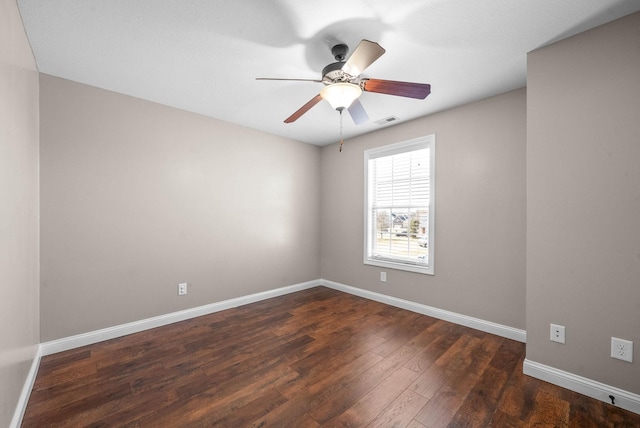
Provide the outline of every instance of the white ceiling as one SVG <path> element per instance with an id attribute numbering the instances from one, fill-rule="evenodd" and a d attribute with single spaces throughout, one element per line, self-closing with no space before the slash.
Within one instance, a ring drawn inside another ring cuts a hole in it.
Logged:
<path id="1" fill-rule="evenodd" d="M 329 48 L 341 41 L 353 50 L 361 39 L 377 41 L 387 52 L 361 75 L 367 77 L 432 84 L 431 96 L 421 100 L 364 92 L 360 99 L 371 120 L 357 127 L 346 114 L 344 120 L 344 139 L 380 129 L 374 122 L 392 115 L 400 119 L 398 123 L 525 86 L 527 52 L 639 10 L 640 0 L 326 0 L 320 1 L 286 0 L 18 0 L 25 27 L 41 72 L 163 104 L 316 145 L 335 143 L 339 138 L 339 114 L 324 100 L 291 125 L 282 121 L 317 94 L 323 84 L 307 82 L 255 81 L 255 77 L 275 77 L 321 79 L 321 68 L 334 61 Z"/>

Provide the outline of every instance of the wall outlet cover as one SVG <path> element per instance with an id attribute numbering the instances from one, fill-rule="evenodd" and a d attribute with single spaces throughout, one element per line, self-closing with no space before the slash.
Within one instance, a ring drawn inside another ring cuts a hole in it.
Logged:
<path id="1" fill-rule="evenodd" d="M 633 342 L 628 340 L 612 337 L 611 338 L 611 357 L 617 359 L 631 363 L 633 362 Z"/>
<path id="2" fill-rule="evenodd" d="M 556 342 L 560 343 L 565 344 L 565 326 L 558 325 L 554 324 L 550 324 L 550 340 Z"/>
<path id="3" fill-rule="evenodd" d="M 187 283 L 182 283 L 178 284 L 178 295 L 186 295 L 187 293 Z"/>

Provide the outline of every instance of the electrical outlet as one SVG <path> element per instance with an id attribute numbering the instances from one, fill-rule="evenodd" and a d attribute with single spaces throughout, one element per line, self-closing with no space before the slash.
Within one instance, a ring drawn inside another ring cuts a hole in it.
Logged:
<path id="1" fill-rule="evenodd" d="M 178 294 L 179 296 L 188 294 L 187 293 L 187 283 L 182 283 L 178 284 Z"/>
<path id="2" fill-rule="evenodd" d="M 380 272 L 380 281 L 382 282 L 386 282 L 387 280 L 386 272 Z"/>
<path id="3" fill-rule="evenodd" d="M 560 325 L 552 324 L 550 324 L 550 340 L 556 342 L 560 343 L 565 344 L 565 327 Z"/>
<path id="4" fill-rule="evenodd" d="M 633 362 L 633 343 L 632 341 L 611 337 L 611 357 L 625 361 L 631 363 Z"/>

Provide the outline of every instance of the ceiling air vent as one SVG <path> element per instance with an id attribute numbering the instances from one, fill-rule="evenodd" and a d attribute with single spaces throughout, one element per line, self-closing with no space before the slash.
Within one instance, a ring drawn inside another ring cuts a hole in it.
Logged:
<path id="1" fill-rule="evenodd" d="M 381 126 L 400 120 L 396 117 L 394 116 L 391 116 L 375 121 L 376 124 Z"/>

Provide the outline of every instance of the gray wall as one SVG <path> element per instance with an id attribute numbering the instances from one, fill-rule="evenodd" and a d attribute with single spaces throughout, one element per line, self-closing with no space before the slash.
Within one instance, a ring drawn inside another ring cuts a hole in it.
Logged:
<path id="1" fill-rule="evenodd" d="M 640 393 L 640 239 L 640 13 L 629 16 L 531 53 L 528 58 L 527 231 L 527 358 L 636 393 Z M 631 364 L 610 358 L 610 336 L 632 340 L 635 344 L 635 362 Z M 566 345 L 549 342 L 549 322 L 566 326 Z"/>
<path id="2" fill-rule="evenodd" d="M 525 329 L 525 211 L 526 91 L 521 89 L 346 141 L 341 154 L 335 144 L 322 148 L 321 228 L 322 232 L 321 261 L 322 276 L 326 279 L 521 329 Z M 388 282 L 379 282 L 379 272 L 385 269 L 363 264 L 364 179 L 363 174 L 363 152 L 367 149 L 436 133 L 436 165 L 435 276 L 386 269 Z"/>
<path id="3" fill-rule="evenodd" d="M 41 75 L 41 317 L 42 342 L 319 278 L 319 148 L 201 116 L 46 75 Z M 177 297 L 177 283 L 188 282 L 189 294 Z"/>
<path id="4" fill-rule="evenodd" d="M 38 76 L 35 64 L 15 1 L 9 0 L 0 0 L 0 334 L 0 427 L 9 426 L 28 372 L 36 353 L 39 337 L 38 198 Z"/>

